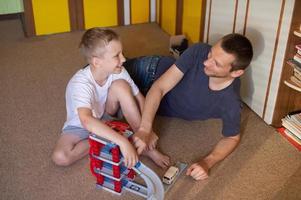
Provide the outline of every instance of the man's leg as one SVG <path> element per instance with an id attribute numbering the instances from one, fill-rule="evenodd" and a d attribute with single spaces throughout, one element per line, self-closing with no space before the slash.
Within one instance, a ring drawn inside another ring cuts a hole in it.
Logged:
<path id="1" fill-rule="evenodd" d="M 60 166 L 67 166 L 82 158 L 88 154 L 89 150 L 89 144 L 87 139 L 82 139 L 80 136 L 72 134 L 62 134 L 58 140 L 52 155 L 52 159 L 54 163 Z"/>
<path id="2" fill-rule="evenodd" d="M 143 57 L 139 57 L 127 60 L 123 65 L 128 72 L 135 83 L 139 88 L 140 92 L 145 96 L 148 91 L 153 83 L 155 76 L 158 64 L 162 56 L 141 56 Z"/>

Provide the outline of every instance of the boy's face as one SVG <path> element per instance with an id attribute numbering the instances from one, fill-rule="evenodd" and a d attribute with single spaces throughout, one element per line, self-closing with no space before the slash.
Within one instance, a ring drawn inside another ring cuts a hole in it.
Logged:
<path id="1" fill-rule="evenodd" d="M 217 43 L 217 44 L 212 47 L 210 52 L 209 52 L 207 60 L 205 61 L 204 62 L 205 68 L 204 66 L 204 71 L 207 76 L 212 77 L 224 78 L 232 76 L 231 75 L 231 71 L 230 73 L 232 66 L 230 65 L 234 62 L 235 58 L 234 55 L 225 52 L 222 48 L 220 42 Z"/>
<path id="2" fill-rule="evenodd" d="M 125 61 L 125 59 L 122 53 L 122 47 L 121 42 L 116 40 L 111 40 L 107 46 L 105 46 L 105 50 L 104 54 L 100 57 L 99 56 L 101 68 L 109 74 L 115 73 L 116 74 L 120 73 L 122 69 L 122 66 Z"/>

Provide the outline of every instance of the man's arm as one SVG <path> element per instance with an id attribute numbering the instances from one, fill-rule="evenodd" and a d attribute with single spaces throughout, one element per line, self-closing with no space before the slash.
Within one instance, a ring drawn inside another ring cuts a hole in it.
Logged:
<path id="1" fill-rule="evenodd" d="M 135 97 L 136 100 L 138 104 L 140 112 L 142 113 L 143 111 L 145 100 L 144 96 L 140 93 L 142 92 L 139 92 Z"/>
<path id="2" fill-rule="evenodd" d="M 233 152 L 233 151 L 237 146 L 239 143 L 240 139 L 240 135 L 236 135 L 238 136 L 228 137 L 223 137 L 216 145 L 210 154 L 207 155 L 207 156 L 197 163 L 192 164 L 187 170 L 186 175 L 192 176 L 195 180 L 203 180 L 207 178 L 208 178 L 209 170 L 211 168 L 217 163 L 225 158 Z"/>
<path id="3" fill-rule="evenodd" d="M 90 132 L 94 133 L 99 136 L 111 141 L 115 143 L 119 146 L 124 157 L 124 162 L 126 166 L 130 168 L 134 166 L 138 161 L 138 156 L 136 151 L 132 144 L 128 141 L 128 139 L 116 132 L 108 126 L 105 124 L 100 121 L 102 120 L 97 119 L 92 116 L 92 112 L 91 109 L 85 108 L 78 108 L 78 113 L 81 123 L 85 129 L 86 129 Z"/>
<path id="4" fill-rule="evenodd" d="M 136 146 L 139 154 L 148 147 L 152 150 L 155 146 L 156 142 L 158 138 L 152 130 L 152 126 L 154 119 L 156 113 L 160 104 L 160 102 L 164 95 L 174 87 L 182 78 L 184 74 L 179 70 L 175 64 L 174 64 L 157 80 L 156 80 L 147 94 L 142 114 L 142 119 L 139 130 L 135 135 L 134 140 Z"/>

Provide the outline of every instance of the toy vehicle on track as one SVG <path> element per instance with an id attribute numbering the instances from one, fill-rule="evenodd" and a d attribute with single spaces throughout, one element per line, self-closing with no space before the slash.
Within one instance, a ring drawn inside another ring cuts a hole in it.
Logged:
<path id="1" fill-rule="evenodd" d="M 178 168 L 174 166 L 170 166 L 168 170 L 166 172 L 163 177 L 163 183 L 168 184 L 168 185 L 172 183 L 179 172 L 179 168 Z"/>

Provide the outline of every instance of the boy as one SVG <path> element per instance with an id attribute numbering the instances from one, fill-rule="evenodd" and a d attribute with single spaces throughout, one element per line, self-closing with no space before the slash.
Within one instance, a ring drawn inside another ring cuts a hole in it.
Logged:
<path id="1" fill-rule="evenodd" d="M 135 133 L 138 129 L 141 121 L 141 113 L 143 109 L 144 102 L 144 98 L 125 69 L 122 66 L 125 59 L 122 53 L 122 46 L 118 35 L 111 30 L 98 28 L 93 28 L 86 31 L 82 38 L 80 45 L 81 51 L 89 64 L 84 68 L 80 70 L 72 77 L 67 86 L 66 93 L 66 97 L 67 119 L 65 123 L 60 137 L 53 152 L 52 159 L 57 165 L 68 166 L 88 154 L 89 146 L 87 139 L 90 132 L 94 133 L 119 145 L 121 151 L 124 157 L 124 163 L 129 168 L 133 167 L 138 161 L 138 156 L 134 147 L 127 139 L 116 132 L 101 121 L 104 114 L 114 116 L 120 107 L 127 121 Z M 156 162 L 156 163 L 162 167 L 169 164 L 168 157 L 163 155 L 155 149 L 143 152 Z"/>

